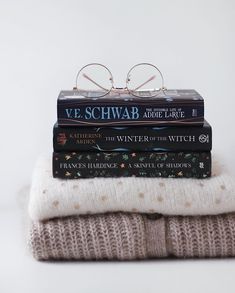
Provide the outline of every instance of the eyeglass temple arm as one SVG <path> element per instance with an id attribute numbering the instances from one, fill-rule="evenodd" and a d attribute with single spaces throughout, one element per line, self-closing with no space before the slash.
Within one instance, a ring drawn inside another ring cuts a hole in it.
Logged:
<path id="1" fill-rule="evenodd" d="M 146 81 L 140 85 L 136 88 L 133 90 L 135 91 L 139 89 L 144 86 L 144 85 L 148 83 L 157 77 L 154 75 L 151 77 Z"/>
<path id="2" fill-rule="evenodd" d="M 87 75 L 84 73 L 83 72 L 83 77 L 87 79 L 102 89 L 106 91 L 109 91 L 107 89 L 103 87 L 92 79 Z"/>
<path id="3" fill-rule="evenodd" d="M 84 73 L 83 72 L 83 77 L 87 79 L 102 89 L 106 91 L 108 91 L 107 89 L 101 86 L 101 85 L 94 81 L 94 80 Z M 136 88 L 133 90 L 137 90 L 144 86 L 144 85 L 148 83 L 157 77 L 154 75 L 151 77 L 146 81 L 140 85 Z"/>

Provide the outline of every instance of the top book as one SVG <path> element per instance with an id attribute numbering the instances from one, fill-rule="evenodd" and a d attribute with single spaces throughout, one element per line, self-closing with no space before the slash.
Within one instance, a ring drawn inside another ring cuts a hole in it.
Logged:
<path id="1" fill-rule="evenodd" d="M 102 126 L 155 125 L 163 126 L 178 125 L 203 125 L 204 119 L 204 99 L 194 90 L 184 90 L 167 90 L 154 97 L 146 98 L 146 91 L 144 94 L 145 97 L 136 97 L 129 94 L 123 94 L 111 93 L 103 97 L 97 97 L 96 92 L 87 92 L 75 90 L 67 91 L 61 91 L 57 101 L 57 112 L 58 124 L 61 126 Z"/>

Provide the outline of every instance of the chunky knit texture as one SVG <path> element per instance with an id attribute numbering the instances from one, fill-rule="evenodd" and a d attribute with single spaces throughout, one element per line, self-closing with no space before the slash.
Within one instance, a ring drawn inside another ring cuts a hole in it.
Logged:
<path id="1" fill-rule="evenodd" d="M 207 257 L 224 257 L 235 256 L 235 214 L 224 214 L 226 215 L 197 217 L 169 217 L 166 221 L 167 229 L 168 251 L 173 255 L 179 257 L 198 257 L 202 258 Z"/>
<path id="2" fill-rule="evenodd" d="M 61 258 L 68 259 L 121 259 L 146 258 L 146 244 L 144 222 L 144 218 L 139 215 L 112 214 L 110 215 L 88 216 L 73 218 L 56 219 L 43 223 L 38 222 L 34 223 L 32 227 L 30 241 L 34 256 L 39 259 Z"/>
<path id="3" fill-rule="evenodd" d="M 29 213 L 32 220 L 44 220 L 56 217 L 61 217 L 74 215 L 113 212 L 127 212 L 156 213 L 168 215 L 205 215 L 225 213 L 235 211 L 235 178 L 225 170 L 221 173 L 220 169 L 215 163 L 214 165 L 212 178 L 206 179 L 190 179 L 152 178 L 102 178 L 71 180 L 64 180 L 52 178 L 51 160 L 41 157 L 37 162 L 33 176 L 29 206 Z"/>
<path id="4" fill-rule="evenodd" d="M 33 222 L 30 233 L 29 243 L 34 257 L 39 260 L 60 259 L 68 260 L 73 259 L 81 260 L 108 259 L 126 260 L 152 258 L 172 256 L 179 257 L 222 257 L 235 256 L 235 214 L 229 214 L 214 216 L 190 217 L 161 217 L 157 215 L 148 215 L 117 213 L 111 214 L 69 217 L 51 220 L 44 222 Z"/>

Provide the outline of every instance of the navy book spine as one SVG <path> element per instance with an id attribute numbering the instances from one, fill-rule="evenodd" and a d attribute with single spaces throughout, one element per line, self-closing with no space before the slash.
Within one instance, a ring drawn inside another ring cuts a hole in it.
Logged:
<path id="1" fill-rule="evenodd" d="M 175 90 L 172 95 L 165 95 L 160 97 L 150 98 L 140 98 L 132 97 L 129 95 L 125 96 L 97 98 L 87 98 L 79 95 L 75 92 L 68 92 L 62 91 L 59 96 L 57 102 L 57 112 L 58 124 L 61 126 L 133 126 L 138 125 L 145 126 L 152 125 L 156 126 L 183 125 L 203 125 L 204 119 L 204 99 L 195 91 Z"/>

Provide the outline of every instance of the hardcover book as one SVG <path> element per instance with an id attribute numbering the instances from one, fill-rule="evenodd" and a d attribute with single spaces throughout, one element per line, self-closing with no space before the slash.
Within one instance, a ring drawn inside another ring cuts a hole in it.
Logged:
<path id="1" fill-rule="evenodd" d="M 160 125 L 164 126 L 175 125 L 203 125 L 204 119 L 204 99 L 194 90 L 168 90 L 154 97 L 146 98 L 146 92 L 144 97 L 136 97 L 129 94 L 123 94 L 111 93 L 103 97 L 97 97 L 96 92 L 88 92 L 74 90 L 70 91 L 61 91 L 57 101 L 57 108 L 58 124 L 62 126 L 127 126 L 140 125 L 144 126 L 149 125 Z"/>
<path id="2" fill-rule="evenodd" d="M 53 176 L 56 178 L 71 179 L 101 177 L 128 177 L 132 176 L 143 177 L 158 177 L 181 178 L 185 177 L 192 178 L 206 178 L 211 176 L 211 152 L 176 152 L 178 153 L 170 152 L 159 153 L 157 152 L 88 152 L 77 152 L 59 153 L 53 152 Z"/>
<path id="3" fill-rule="evenodd" d="M 206 120 L 202 126 L 184 126 L 180 127 L 146 126 L 131 126 L 123 127 L 119 126 L 107 127 L 61 127 L 56 123 L 53 130 L 53 139 L 54 151 L 169 151 L 210 151 L 212 147 L 212 128 Z"/>

